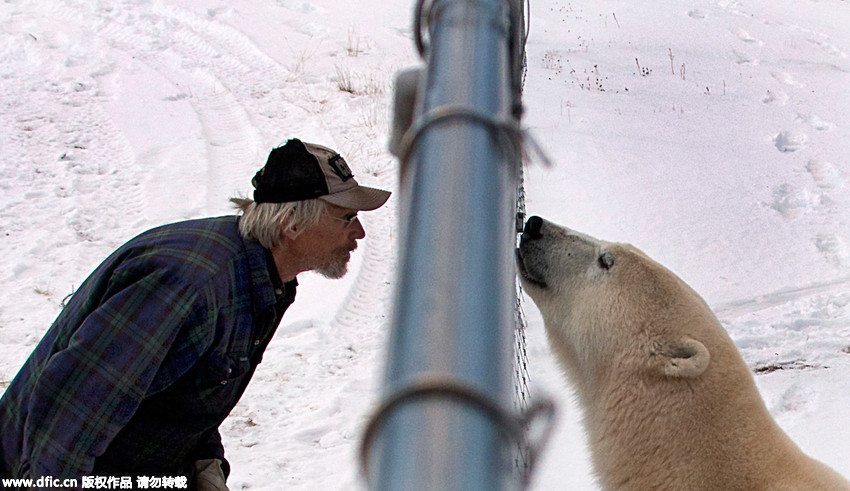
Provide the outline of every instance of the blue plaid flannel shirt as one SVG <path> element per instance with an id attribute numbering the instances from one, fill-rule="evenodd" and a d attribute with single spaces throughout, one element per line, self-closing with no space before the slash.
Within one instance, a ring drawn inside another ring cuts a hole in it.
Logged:
<path id="1" fill-rule="evenodd" d="M 243 239 L 238 232 L 238 217 L 232 216 L 174 223 L 145 232 L 119 248 L 90 275 L 49 329 L 0 400 L 0 476 L 74 478 L 89 475 L 192 476 L 195 459 L 218 458 L 224 461 L 225 473 L 229 472 L 218 428 L 240 398 L 288 306 L 294 301 L 296 280 L 282 285 L 269 252 L 254 240 Z"/>

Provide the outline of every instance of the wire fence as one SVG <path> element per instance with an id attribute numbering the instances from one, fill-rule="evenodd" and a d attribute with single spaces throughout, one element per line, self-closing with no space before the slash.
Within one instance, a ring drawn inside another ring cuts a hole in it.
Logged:
<path id="1" fill-rule="evenodd" d="M 526 330 L 527 324 L 523 306 L 523 296 L 521 284 L 517 280 L 516 287 L 515 320 L 514 333 L 514 371 L 513 375 L 514 387 L 513 399 L 514 405 L 518 412 L 525 413 L 529 409 L 531 398 L 529 383 L 528 361 L 526 337 Z M 517 444 L 514 455 L 515 471 L 520 475 L 525 475 L 530 472 L 530 449 L 527 442 L 522 442 Z M 517 193 L 517 199 L 516 206 L 518 231 L 520 229 L 526 215 L 525 192 L 521 168 Z"/>

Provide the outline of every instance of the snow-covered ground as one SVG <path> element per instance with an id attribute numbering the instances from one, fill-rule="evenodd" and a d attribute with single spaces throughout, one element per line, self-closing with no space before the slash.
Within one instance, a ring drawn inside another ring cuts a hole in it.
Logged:
<path id="1" fill-rule="evenodd" d="M 524 121 L 557 164 L 551 169 L 532 164 L 526 175 L 528 211 L 608 240 L 630 241 L 683 277 L 713 306 L 756 375 L 757 384 L 777 421 L 805 451 L 850 477 L 850 215 L 850 29 L 850 5 L 843 0 L 705 0 L 642 2 L 575 0 L 532 0 Z M 170 221 L 230 213 L 227 197 L 251 192 L 249 181 L 271 148 L 294 136 L 332 146 L 344 153 L 361 183 L 395 190 L 397 165 L 386 149 L 392 74 L 418 61 L 411 38 L 412 2 L 308 0 L 123 0 L 8 0 L 0 4 L 0 275 L 6 294 L 0 297 L 0 387 L 5 387 L 60 310 L 63 300 L 110 251 L 140 231 Z M 395 269 L 396 196 L 383 209 L 362 215 L 368 236 L 354 257 L 350 276 L 336 282 L 302 274 L 297 301 L 285 317 L 248 391 L 221 430 L 233 468 L 231 489 L 360 489 L 356 452 L 362 428 L 380 390 Z M 532 396 L 551 395 L 559 402 L 559 426 L 534 479 L 533 489 L 594 489 L 577 410 L 546 346 L 539 314 L 527 301 L 529 370 Z"/>

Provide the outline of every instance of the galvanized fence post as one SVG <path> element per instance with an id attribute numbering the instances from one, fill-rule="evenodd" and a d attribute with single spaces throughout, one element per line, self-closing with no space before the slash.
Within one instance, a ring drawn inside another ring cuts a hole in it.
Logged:
<path id="1" fill-rule="evenodd" d="M 365 455 L 371 488 L 384 490 L 503 490 L 517 487 L 513 456 L 517 427 L 501 405 L 511 400 L 515 286 L 514 251 L 516 227 L 516 194 L 521 159 L 519 149 L 520 67 L 518 41 L 522 36 L 522 7 L 519 0 L 435 0 L 419 2 L 415 25 L 425 60 L 425 69 L 412 74 L 417 83 L 415 110 L 403 118 L 412 118 L 411 128 L 392 145 L 401 159 L 400 198 L 400 254 L 384 395 L 385 405 L 367 438 Z"/>

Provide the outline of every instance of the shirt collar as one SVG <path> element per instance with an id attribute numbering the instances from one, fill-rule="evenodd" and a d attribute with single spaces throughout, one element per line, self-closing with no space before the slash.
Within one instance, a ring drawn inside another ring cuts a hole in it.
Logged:
<path id="1" fill-rule="evenodd" d="M 288 282 L 283 283 L 280 277 L 272 254 L 269 249 L 264 249 L 268 272 L 272 285 L 276 301 L 286 300 L 290 304 L 294 299 L 295 292 L 298 284 L 296 278 L 294 278 Z"/>
<path id="2" fill-rule="evenodd" d="M 255 312 L 259 312 L 268 309 L 277 303 L 277 296 L 274 291 L 280 288 L 280 279 L 275 269 L 273 269 L 273 260 L 267 257 L 268 250 L 263 247 L 256 239 L 243 239 L 251 279 L 252 301 Z"/>

